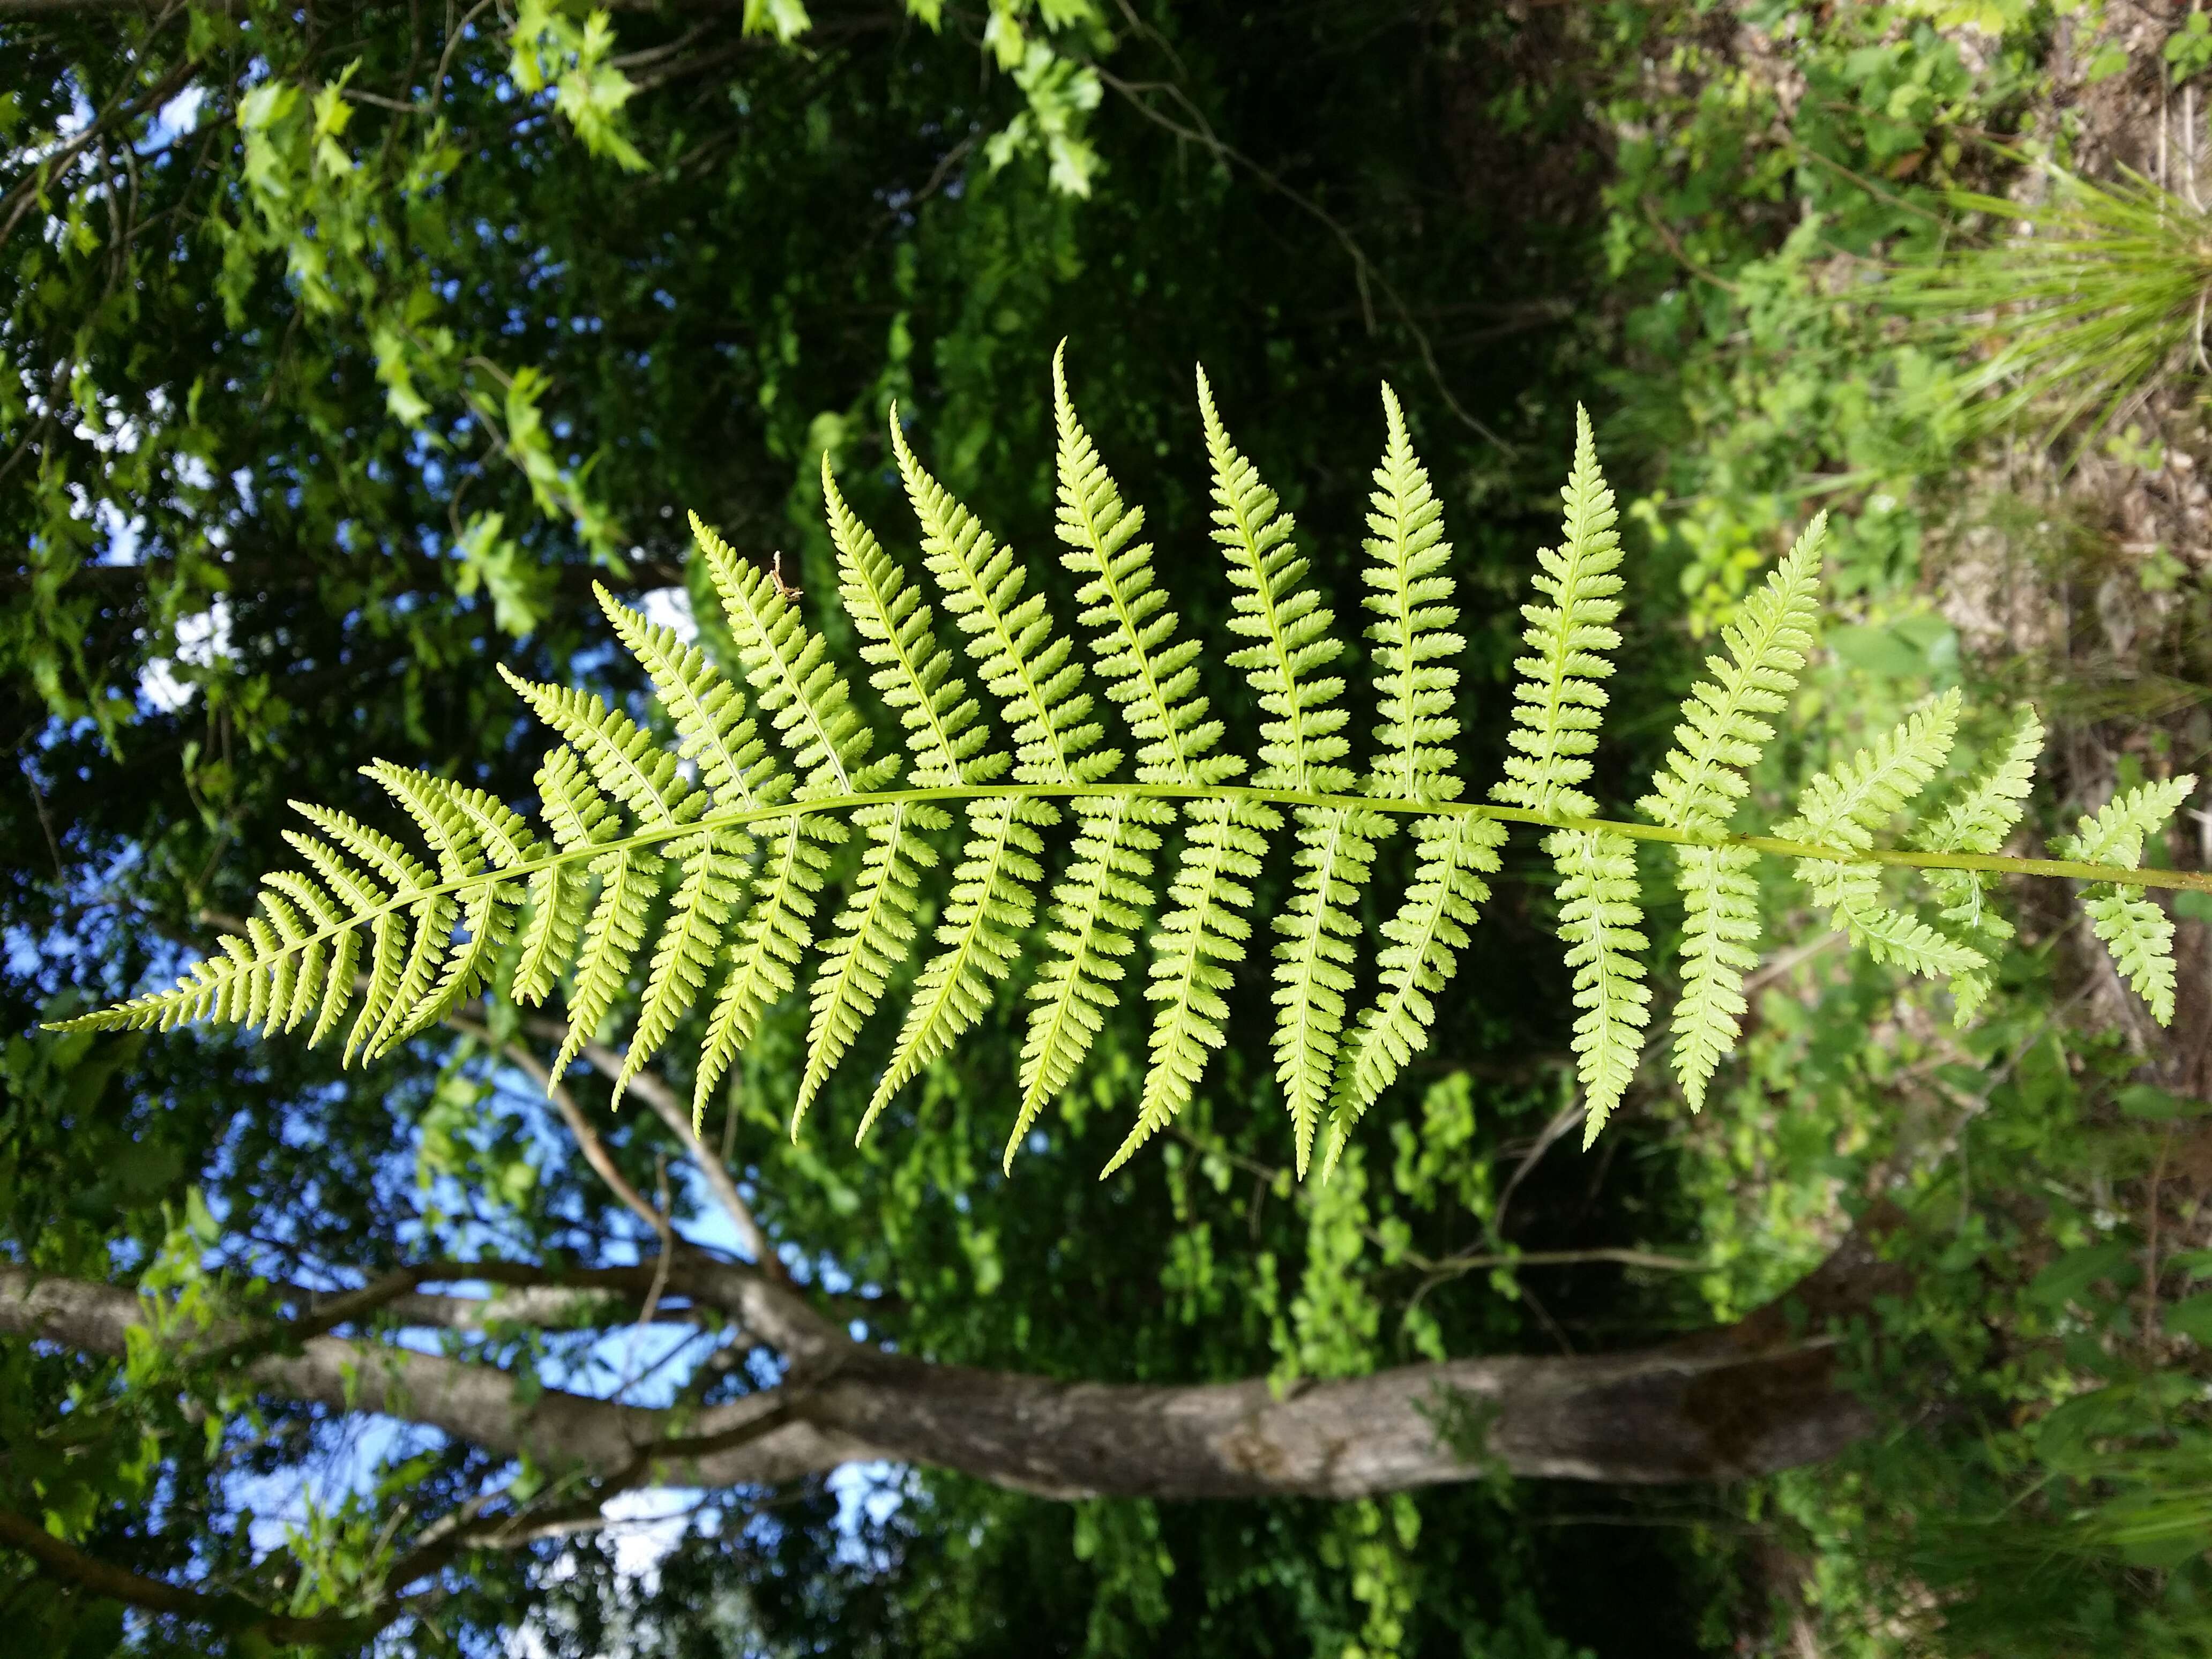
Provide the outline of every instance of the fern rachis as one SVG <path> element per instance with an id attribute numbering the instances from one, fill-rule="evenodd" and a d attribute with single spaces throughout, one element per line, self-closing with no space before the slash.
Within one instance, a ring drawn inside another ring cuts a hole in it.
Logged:
<path id="1" fill-rule="evenodd" d="M 1390 392 L 1362 575 L 1379 726 L 1370 765 L 1356 770 L 1333 617 L 1294 546 L 1291 520 L 1231 441 L 1201 375 L 1200 422 L 1214 477 L 1214 538 L 1236 588 L 1229 624 L 1264 716 L 1255 750 L 1238 755 L 1201 691 L 1198 641 L 1182 638 L 1142 529 L 1077 417 L 1054 362 L 1059 521 L 1090 667 L 1133 740 L 1129 767 L 1104 738 L 1080 656 L 1021 561 L 927 472 L 896 424 L 891 445 L 921 527 L 921 561 L 982 686 L 970 696 L 911 571 L 854 515 L 824 468 L 824 497 L 862 666 L 897 725 L 896 746 L 869 726 L 838 663 L 783 586 L 694 520 L 695 536 L 738 649 L 731 671 L 601 595 L 617 637 L 644 667 L 678 737 L 672 747 L 592 696 L 509 679 L 559 741 L 538 774 L 541 834 L 489 795 L 381 762 L 366 769 L 415 826 L 436 867 L 359 819 L 307 805 L 297 867 L 269 877 L 258 915 L 178 985 L 70 1024 L 143 1028 L 208 1018 L 328 1037 L 352 1011 L 343 1058 L 382 1053 L 491 985 L 533 1003 L 566 978 L 569 1018 L 555 1074 L 634 999 L 633 1032 L 616 1090 L 690 1024 L 699 1029 L 695 1112 L 817 953 L 793 1127 L 892 990 L 914 942 L 933 834 L 965 822 L 946 902 L 860 1129 L 974 1025 L 1020 966 L 1044 908 L 1007 1154 L 1082 1068 L 1092 1038 L 1133 981 L 1153 1006 L 1149 1068 L 1116 1166 L 1187 1104 L 1225 1029 L 1258 879 L 1283 860 L 1292 890 L 1272 921 L 1276 1067 L 1303 1170 L 1327 1110 L 1327 1162 L 1427 1036 L 1511 824 L 1534 825 L 1560 874 L 1559 923 L 1580 1011 L 1574 1038 L 1593 1135 L 1633 1076 L 1650 1000 L 1634 843 L 1671 846 L 1686 912 L 1674 1064 L 1693 1104 L 1735 1042 L 1759 927 L 1756 860 L 1787 858 L 1839 925 L 1876 957 L 1954 980 L 1961 1018 L 1987 993 L 1987 946 L 2008 935 L 1988 879 L 2005 871 L 2087 879 L 2091 923 L 2159 1018 L 2172 1016 L 2171 924 L 2144 889 L 2212 886 L 2212 878 L 2138 868 L 2145 843 L 2196 787 L 2185 777 L 2136 788 L 2087 819 L 2057 861 L 2002 855 L 2028 790 L 2042 728 L 2023 714 L 2002 757 L 1897 848 L 1876 842 L 1942 769 L 1960 722 L 1955 693 L 1809 781 L 1779 836 L 1731 831 L 1810 646 L 1818 577 L 1818 522 L 1747 604 L 1690 697 L 1639 823 L 1600 818 L 1589 793 L 1622 586 L 1614 511 L 1581 415 L 1559 547 L 1543 553 L 1513 701 L 1510 756 L 1486 803 L 1462 799 L 1454 702 L 1456 609 L 1439 508 Z M 1413 880 L 1364 951 L 1357 918 L 1380 839 L 1404 820 L 1415 844 Z M 1882 871 L 1925 872 L 1944 908 L 1932 922 L 1886 898 Z M 833 849 L 859 829 L 863 848 L 842 903 L 824 905 Z M 1157 911 L 1155 871 L 1180 827 Z"/>

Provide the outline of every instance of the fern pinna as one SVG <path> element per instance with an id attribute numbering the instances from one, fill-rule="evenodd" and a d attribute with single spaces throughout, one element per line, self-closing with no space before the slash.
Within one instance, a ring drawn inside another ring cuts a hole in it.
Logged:
<path id="1" fill-rule="evenodd" d="M 1994 762 L 1932 811 L 1918 804 L 1948 765 L 1961 711 L 1951 692 L 1808 782 L 1776 836 L 1737 833 L 1749 777 L 1814 647 L 1824 522 L 1818 518 L 1724 630 L 1634 822 L 1604 820 L 1589 792 L 1619 634 L 1621 546 L 1587 416 L 1579 413 L 1559 546 L 1540 553 L 1503 774 L 1477 803 L 1460 775 L 1455 587 L 1438 503 L 1389 387 L 1362 574 L 1375 741 L 1356 756 L 1335 617 L 1308 577 L 1292 519 L 1233 441 L 1202 372 L 1197 383 L 1218 547 L 1234 589 L 1229 626 L 1263 717 L 1249 757 L 1229 748 L 1143 531 L 1076 414 L 1055 360 L 1059 538 L 1081 611 L 1066 631 L 1021 558 L 930 475 L 892 412 L 890 449 L 921 528 L 919 568 L 889 552 L 822 470 L 841 600 L 889 732 L 872 726 L 847 673 L 783 586 L 694 519 L 696 542 L 736 648 L 728 665 L 599 592 L 618 639 L 647 671 L 677 737 L 672 749 L 595 696 L 507 678 L 558 741 L 538 772 L 538 827 L 480 790 L 379 761 L 365 769 L 418 827 L 432 861 L 344 813 L 303 804 L 299 867 L 268 878 L 256 915 L 176 986 L 70 1023 L 136 1029 L 210 1018 L 343 1036 L 343 1059 L 385 1052 L 500 981 L 520 1004 L 562 990 L 570 1016 L 555 1077 L 621 1008 L 635 1007 L 615 1097 L 687 1021 L 699 1021 L 693 1109 L 701 1113 L 773 1008 L 803 994 L 809 1009 L 803 1074 L 789 1109 L 793 1133 L 872 1012 L 903 982 L 907 1001 L 858 1133 L 977 1023 L 1026 961 L 1029 1009 L 1007 1163 L 1045 1104 L 1072 1083 L 1109 1012 L 1134 991 L 1152 1005 L 1149 1066 L 1116 1168 L 1186 1106 L 1225 1032 L 1237 967 L 1265 945 L 1273 962 L 1273 1057 L 1303 1174 L 1318 1138 L 1332 1168 L 1357 1120 L 1424 1046 L 1512 823 L 1536 827 L 1558 874 L 1557 920 L 1577 1009 L 1573 1041 L 1592 1138 L 1638 1072 L 1651 1004 L 1637 843 L 1666 845 L 1684 908 L 1671 1058 L 1693 1108 L 1736 1042 L 1760 932 L 1759 859 L 1790 859 L 1813 901 L 1874 958 L 1949 981 L 1962 1018 L 1989 994 L 1991 948 L 2008 936 L 1992 885 L 2007 871 L 2087 879 L 2089 922 L 2161 1022 L 2172 1015 L 2172 923 L 2145 888 L 2212 887 L 2202 873 L 2138 870 L 2145 844 L 2195 787 L 2183 776 L 2130 790 L 2082 822 L 2057 860 L 2005 857 L 2044 737 L 2030 710 Z M 1359 920 L 1381 840 L 1402 828 L 1414 846 L 1413 880 L 1369 940 Z M 1252 883 L 1271 857 L 1288 860 L 1292 895 L 1256 939 Z M 957 848 L 931 938 L 922 938 L 923 893 L 957 825 Z M 1924 876 L 1940 908 L 1923 915 L 1884 886 L 1898 867 Z M 840 847 L 858 835 L 842 893 L 829 890 Z M 1875 843 L 1904 815 L 1917 826 L 1905 848 Z"/>

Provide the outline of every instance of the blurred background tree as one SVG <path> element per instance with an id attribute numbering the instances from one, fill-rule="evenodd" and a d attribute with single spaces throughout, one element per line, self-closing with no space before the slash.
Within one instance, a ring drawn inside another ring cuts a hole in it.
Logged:
<path id="1" fill-rule="evenodd" d="M 1306 526 L 1318 578 L 1350 601 L 1377 382 L 1405 397 L 1459 550 L 1470 776 L 1493 771 L 1518 602 L 1557 493 L 1577 399 L 1596 412 L 1632 530 L 1623 709 L 1669 710 L 1705 637 L 1816 506 L 1839 514 L 1841 623 L 1764 792 L 1935 685 L 2034 697 L 2051 718 L 2055 824 L 2209 748 L 2202 264 L 2194 276 L 2097 264 L 2098 234 L 2204 245 L 2198 91 L 2209 64 L 2195 5 L 1316 3 L 1276 9 L 1051 0 L 803 7 L 796 0 L 470 8 L 0 1 L 0 691 L 20 784 L 1 792 L 8 1041 L 0 1054 L 0 1599 L 33 1651 L 414 1653 L 2191 1653 L 2204 1650 L 2212 917 L 2178 906 L 2182 1012 L 2170 1038 L 2111 985 L 2063 893 L 2031 906 L 1983 1021 L 1964 1033 L 1887 977 L 1784 939 L 1763 971 L 1750 1051 L 1688 1121 L 1654 1068 L 1603 1144 L 1577 1158 L 1542 864 L 1523 848 L 1498 890 L 1443 1030 L 1329 1186 L 1294 1187 L 1283 1164 L 1261 994 L 1180 1133 L 1102 1188 L 1093 1173 L 1120 1140 L 1144 1033 L 1111 1025 L 1069 1105 L 1000 1174 L 1018 1012 L 939 1068 L 859 1152 L 832 1130 L 861 1103 L 832 1092 L 796 1146 L 781 1133 L 799 1030 L 787 1019 L 748 1057 L 703 1145 L 582 1073 L 551 1104 L 526 1070 L 544 1045 L 495 1001 L 466 1028 L 343 1075 L 325 1057 L 193 1031 L 134 1042 L 54 1040 L 39 1021 L 137 988 L 212 946 L 276 856 L 292 797 L 376 811 L 353 767 L 372 753 L 526 795 L 536 750 L 491 663 L 635 696 L 590 600 L 593 581 L 680 622 L 690 616 L 683 509 L 805 589 L 833 587 L 816 483 L 829 451 L 857 507 L 902 523 L 881 434 L 896 398 L 940 475 L 1022 547 L 1048 546 L 1053 346 L 1068 340 L 1085 415 L 1166 550 L 1203 636 L 1226 612 L 1204 520 L 1191 364 Z M 1067 1498 L 882 1459 L 696 1487 L 590 1481 L 406 1396 L 361 1409 L 358 1376 L 391 1348 L 477 1367 L 495 1380 L 502 1422 L 544 1391 L 718 1411 L 789 1382 L 718 1269 L 751 1260 L 823 1320 L 918 1359 L 1033 1376 L 1169 1384 L 1370 1375 L 1445 1357 L 1626 1351 L 1734 1320 L 1804 1279 L 1877 1202 L 1901 1278 L 1864 1299 L 1848 1352 L 1880 1431 L 1817 1467 L 1644 1488 L 1488 1475 L 1349 1500 Z M 2017 343 L 2065 336 L 2002 288 L 2016 253 L 2001 203 L 2048 245 L 2082 243 L 2125 340 L 2151 340 L 2130 379 L 2088 396 L 2075 362 Z M 123 1330 L 133 1303 L 85 1299 L 58 1341 L 33 1281 L 145 1292 L 171 1336 Z M 1632 730 L 1601 781 L 1624 800 L 1667 742 L 1667 719 Z M 329 1389 L 270 1385 L 344 1334 Z M 2133 169 L 2110 214 L 2050 170 L 2096 181 Z M 2212 844 L 2177 836 L 2162 861 L 2212 863 Z"/>

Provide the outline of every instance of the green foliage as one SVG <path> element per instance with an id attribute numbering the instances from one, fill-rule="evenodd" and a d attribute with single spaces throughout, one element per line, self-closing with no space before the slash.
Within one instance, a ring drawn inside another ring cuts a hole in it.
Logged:
<path id="1" fill-rule="evenodd" d="M 1750 787 L 1746 775 L 1775 732 L 1765 718 L 1784 710 L 1813 642 L 1825 515 L 1819 515 L 1765 583 L 1722 633 L 1729 657 L 1706 659 L 1710 678 L 1698 682 L 1685 702 L 1676 740 L 1640 808 L 1662 825 L 1709 834 L 1724 831 Z M 1719 1060 L 1735 1047 L 1746 1004 L 1740 987 L 1757 959 L 1758 897 L 1747 848 L 1678 847 L 1677 883 L 1684 900 L 1682 988 L 1673 1015 L 1674 1063 L 1687 1103 L 1698 1110 Z"/>
<path id="2" fill-rule="evenodd" d="M 2159 905 L 2140 893 L 2130 893 L 2111 883 L 2096 883 L 2084 896 L 2084 908 L 2098 938 L 2104 942 L 2121 975 L 2147 1003 L 2161 1025 L 2172 1022 L 2174 1006 L 2175 973 L 2172 953 L 2173 923 Z M 2075 835 L 2064 842 L 2067 853 L 2085 861 L 2135 868 L 2140 865 L 2146 839 L 2159 831 L 2194 789 L 2195 779 L 2185 775 L 2130 790 L 2114 799 L 2093 817 L 2081 817 Z"/>
<path id="3" fill-rule="evenodd" d="M 552 1071 L 558 1077 L 641 976 L 636 1018 L 614 1100 L 720 976 L 695 1067 L 695 1121 L 773 1005 L 795 989 L 835 849 L 857 823 L 869 843 L 815 971 L 807 1062 L 790 1129 L 887 994 L 918 928 L 920 872 L 954 802 L 966 826 L 934 937 L 855 1136 L 984 1017 L 1024 954 L 1062 802 L 1079 824 L 1036 978 L 1008 1160 L 1046 1100 L 1070 1086 L 1117 994 L 1174 801 L 1189 823 L 1153 942 L 1154 1036 L 1138 1121 L 1108 1171 L 1173 1119 L 1222 1036 L 1227 992 L 1249 933 L 1250 883 L 1289 815 L 1292 896 L 1274 917 L 1275 1060 L 1302 1176 L 1331 1102 L 1333 1169 L 1352 1125 L 1420 1044 L 1486 893 L 1505 819 L 1546 827 L 1575 1000 L 1587 1146 L 1632 1079 L 1650 1004 L 1634 838 L 1674 843 L 1688 910 L 1675 1062 L 1694 1106 L 1736 1035 L 1758 908 L 1746 872 L 1760 843 L 1731 838 L 1727 825 L 1810 645 L 1822 526 L 1814 525 L 1725 635 L 1644 805 L 1657 830 L 1591 820 L 1590 781 L 1623 583 L 1613 499 L 1580 416 L 1560 548 L 1541 554 L 1504 774 L 1488 807 L 1459 803 L 1444 655 L 1458 644 L 1436 504 L 1391 393 L 1369 544 L 1381 750 L 1358 797 L 1332 613 L 1306 580 L 1290 515 L 1233 443 L 1201 373 L 1198 400 L 1212 471 L 1215 532 L 1234 591 L 1229 624 L 1264 718 L 1250 786 L 1222 783 L 1247 763 L 1223 754 L 1137 532 L 1056 376 L 1061 522 L 1108 689 L 1139 744 L 1136 781 L 1119 782 L 1076 657 L 1022 562 L 923 469 L 893 414 L 890 441 L 921 526 L 922 556 L 1012 744 L 966 693 L 916 589 L 823 472 L 842 595 L 875 690 L 898 718 L 909 756 L 868 759 L 877 735 L 793 594 L 693 520 L 751 697 L 672 635 L 599 597 L 677 729 L 673 750 L 596 696 L 506 677 L 562 743 L 538 774 L 550 848 L 489 796 L 380 762 L 368 768 L 435 849 L 434 872 L 392 837 L 341 811 L 301 805 L 316 835 L 289 836 L 308 867 L 270 878 L 259 916 L 174 988 L 70 1023 L 77 1028 L 149 1028 L 204 1018 L 288 1030 L 319 1009 L 312 1043 L 359 999 L 343 1057 L 375 1059 L 487 984 L 525 909 L 513 994 L 534 1001 L 567 971 L 569 1023 Z M 1945 764 L 1960 715 L 1954 690 L 1804 787 L 1781 841 L 1814 897 L 1875 961 L 1968 980 L 1968 1005 L 1986 989 L 1982 951 L 1883 899 L 1874 841 Z M 1948 858 L 1954 923 L 1963 878 L 1972 906 L 2027 786 L 2035 730 L 2024 724 L 2007 757 L 1923 836 Z M 2113 890 L 2091 899 L 2096 928 L 2161 1021 L 2172 1018 L 2171 927 L 2155 904 Z M 1376 845 L 1400 815 L 1415 818 L 1417 870 L 1374 963 L 1380 984 L 1343 1039 Z M 2148 836 L 2194 787 L 2187 777 L 2130 794 L 2083 826 L 2074 855 L 2106 882 L 2126 885 Z M 764 716 L 789 766 L 756 735 Z"/>
<path id="4" fill-rule="evenodd" d="M 2031 422 L 2044 441 L 2077 431 L 2081 443 L 2105 434 L 2140 398 L 2190 363 L 2203 365 L 2203 296 L 2212 283 L 2212 219 L 2190 199 L 2130 171 L 2109 184 L 2086 179 L 2054 166 L 2038 204 L 1963 191 L 1954 198 L 1955 209 L 2008 228 L 2006 239 L 1968 250 L 1949 261 L 1900 270 L 1885 285 L 1888 303 L 1918 321 L 1931 347 L 1972 362 L 1942 393 L 1938 416 L 1972 434 Z"/>

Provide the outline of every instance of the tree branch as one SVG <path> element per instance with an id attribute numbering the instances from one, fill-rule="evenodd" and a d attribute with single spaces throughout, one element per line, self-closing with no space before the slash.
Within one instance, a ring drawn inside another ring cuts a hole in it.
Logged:
<path id="1" fill-rule="evenodd" d="M 1487 1357 L 1396 1368 L 1367 1376 L 1295 1384 L 1280 1396 L 1267 1379 L 1190 1386 L 1088 1384 L 936 1363 L 860 1346 L 751 1270 L 738 1268 L 748 1327 L 771 1342 L 780 1317 L 796 1342 L 792 1382 L 718 1407 L 647 1410 L 550 1389 L 521 1401 L 513 1376 L 491 1367 L 325 1335 L 242 1368 L 264 1389 L 344 1410 L 381 1410 L 489 1448 L 616 1480 L 656 1478 L 702 1486 L 775 1484 L 853 1461 L 878 1458 L 946 1468 L 1012 1489 L 1067 1498 L 1104 1494 L 1175 1498 L 1301 1494 L 1346 1498 L 1471 1479 L 1498 1467 L 1517 1475 L 1643 1484 L 1740 1479 L 1830 1457 L 1872 1430 L 1872 1413 L 1838 1382 L 1827 1320 L 1863 1313 L 1905 1286 L 1899 1270 L 1881 1262 L 1877 1245 L 1898 1212 L 1879 1206 L 1836 1255 L 1789 1294 L 1735 1325 L 1640 1353 L 1547 1358 Z M 117 1356 L 147 1311 L 131 1291 L 0 1269 L 0 1330 Z"/>
<path id="2" fill-rule="evenodd" d="M 672 1087 L 655 1073 L 641 1070 L 631 1077 L 628 1091 L 646 1103 L 673 1133 L 698 1168 L 708 1186 L 731 1221 L 757 1267 L 787 1283 L 787 1274 L 781 1261 L 721 1160 L 702 1143 L 692 1127 L 690 1114 Z M 603 1045 L 587 1042 L 581 1054 L 594 1068 L 611 1079 L 621 1076 L 623 1059 Z"/>
<path id="3" fill-rule="evenodd" d="M 368 1617 L 329 1613 L 304 1619 L 273 1613 L 236 1595 L 197 1590 L 126 1570 L 100 1559 L 51 1534 L 29 1517 L 0 1510 L 0 1543 L 29 1556 L 51 1576 L 97 1596 L 110 1598 L 150 1612 L 183 1617 L 240 1635 L 253 1635 L 276 1644 L 322 1644 L 363 1642 L 409 1608 L 396 1600 Z"/>

